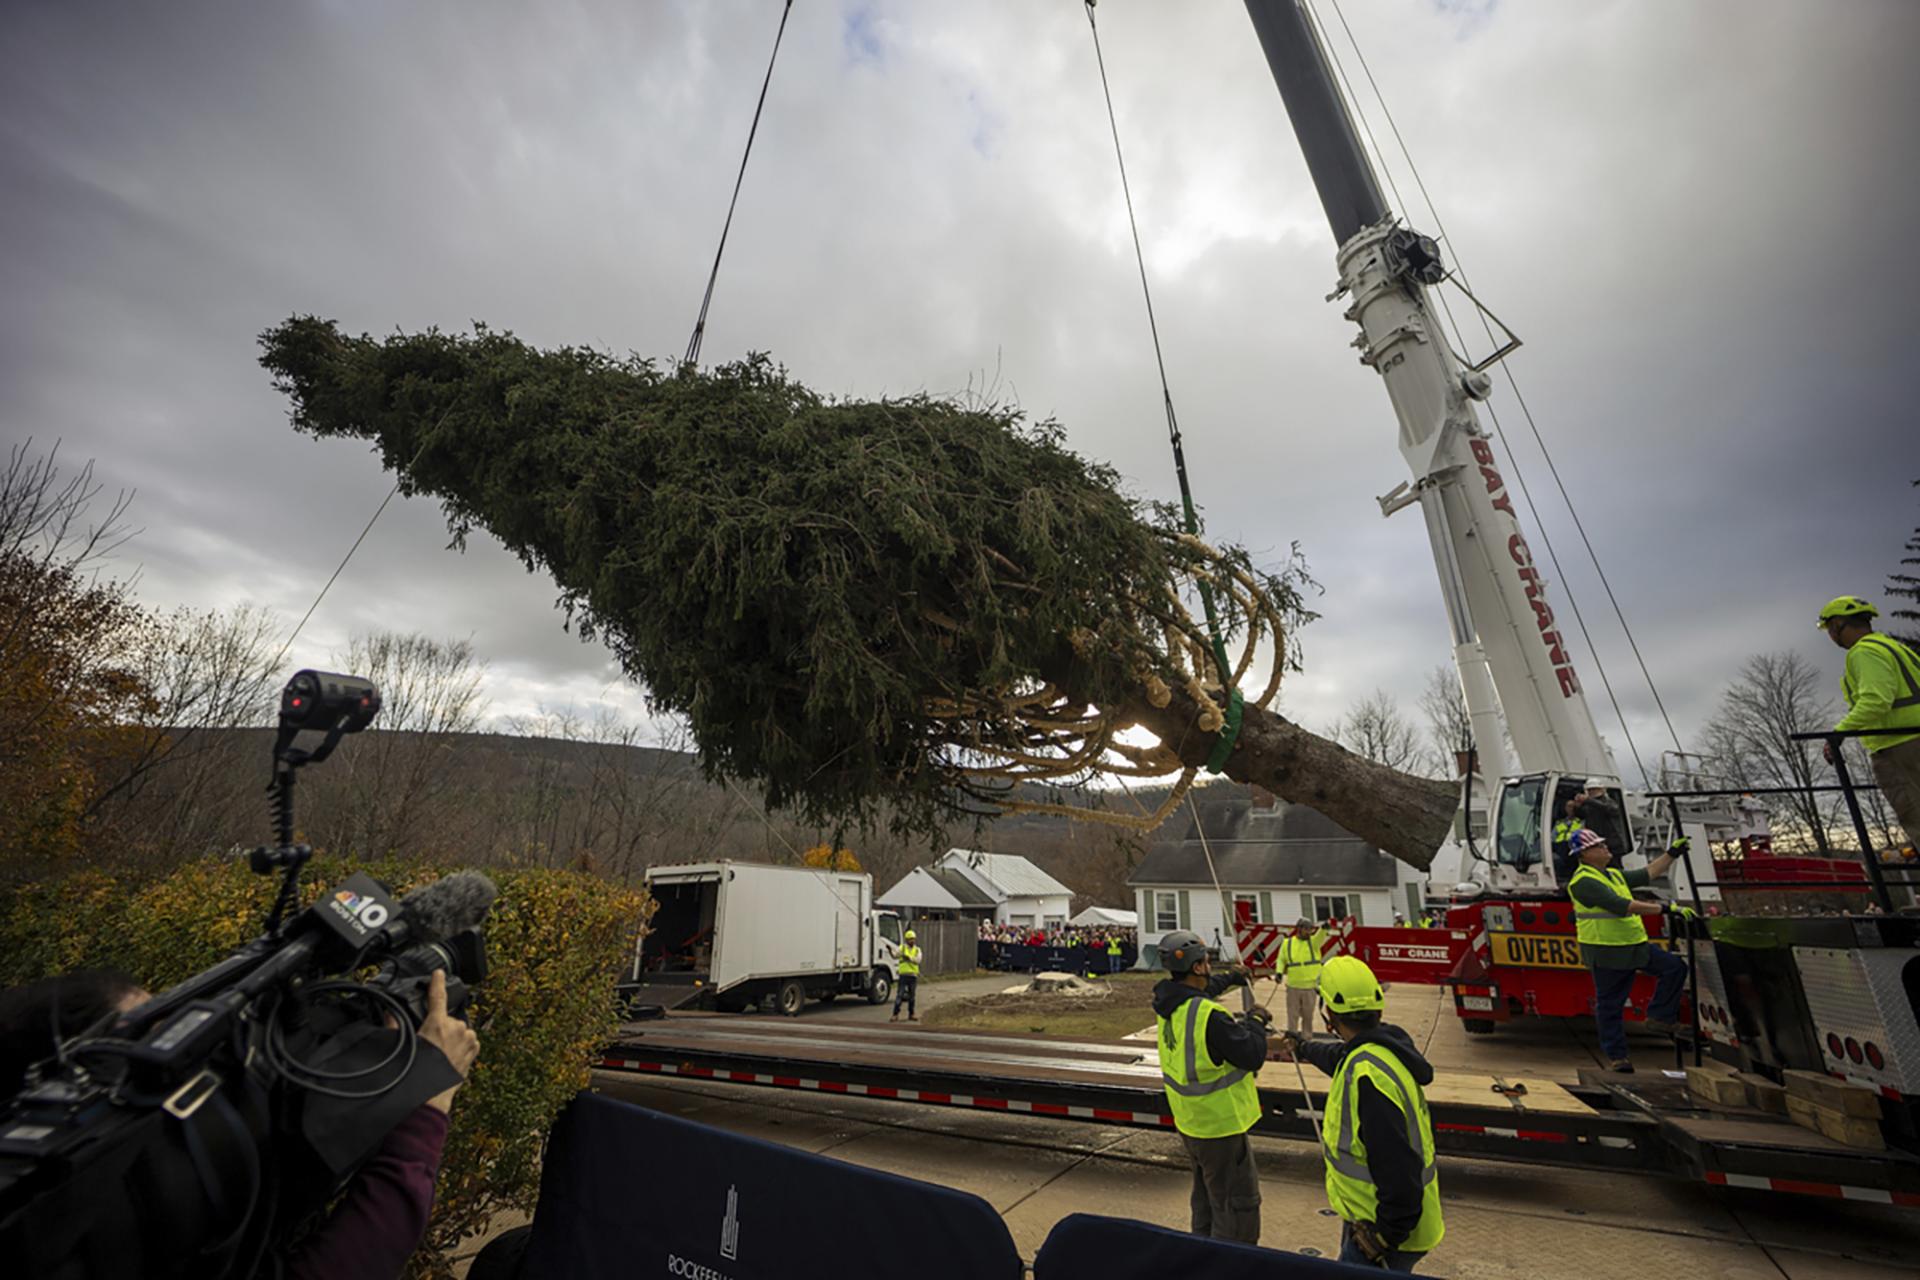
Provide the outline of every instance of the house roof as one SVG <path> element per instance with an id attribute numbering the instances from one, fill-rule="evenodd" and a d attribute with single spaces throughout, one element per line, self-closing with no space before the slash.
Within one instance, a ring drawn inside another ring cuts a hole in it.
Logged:
<path id="1" fill-rule="evenodd" d="M 962 904 L 944 885 L 929 875 L 927 868 L 914 868 L 875 899 L 876 906 L 892 908 L 905 908 L 958 909 Z"/>
<path id="2" fill-rule="evenodd" d="M 961 907 L 990 907 L 995 905 L 994 898 L 960 873 L 949 868 L 936 866 L 927 869 L 927 874 L 950 893 Z"/>
<path id="3" fill-rule="evenodd" d="M 1238 787 L 1210 787 L 1200 794 L 1198 819 L 1190 824 L 1181 842 L 1153 847 L 1128 879 L 1131 885 L 1213 885 L 1216 870 L 1221 886 L 1393 886 L 1399 876 L 1391 859 L 1314 809 L 1284 802 L 1257 808 L 1248 790 Z M 1214 866 L 1210 872 L 1206 856 L 1210 848 Z"/>
<path id="4" fill-rule="evenodd" d="M 915 868 L 876 898 L 876 905 L 884 907 L 914 907 L 951 910 L 961 910 L 995 906 L 994 899 L 959 872 L 947 868 L 935 866 Z"/>
<path id="5" fill-rule="evenodd" d="M 1024 857 L 956 848 L 949 851 L 940 862 L 945 867 L 957 862 L 966 862 L 1008 896 L 1051 896 L 1070 895 L 1072 891 Z"/>

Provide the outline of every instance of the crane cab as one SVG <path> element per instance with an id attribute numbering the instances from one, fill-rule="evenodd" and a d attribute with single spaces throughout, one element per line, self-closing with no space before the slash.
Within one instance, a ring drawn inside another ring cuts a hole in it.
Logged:
<path id="1" fill-rule="evenodd" d="M 1638 850 L 1626 798 L 1617 779 L 1547 772 L 1503 779 L 1495 808 L 1491 854 L 1482 867 L 1488 889 L 1500 893 L 1533 891 L 1558 896 L 1574 868 L 1563 827 L 1556 840 L 1556 828 L 1566 819 L 1571 801 L 1597 787 L 1602 804 L 1587 807 L 1587 820 L 1607 838 L 1610 847 L 1622 860 Z"/>

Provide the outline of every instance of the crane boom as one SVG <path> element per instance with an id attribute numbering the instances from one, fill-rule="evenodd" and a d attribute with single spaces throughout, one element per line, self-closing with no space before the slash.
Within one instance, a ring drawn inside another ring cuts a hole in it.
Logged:
<path id="1" fill-rule="evenodd" d="M 1447 275 L 1434 240 L 1398 225 L 1383 198 L 1302 0 L 1247 0 L 1248 10 L 1339 246 L 1339 296 L 1349 299 L 1346 316 L 1360 326 L 1359 359 L 1382 377 L 1399 421 L 1399 447 L 1413 478 L 1380 501 L 1387 514 L 1413 504 L 1422 508 L 1453 636 L 1454 656 L 1481 758 L 1495 777 L 1506 772 L 1498 727 L 1503 714 L 1520 771 L 1617 778 L 1610 753 L 1601 739 L 1549 598 L 1475 404 L 1491 393 L 1485 373 L 1463 367 L 1444 339 L 1428 295 Z"/>

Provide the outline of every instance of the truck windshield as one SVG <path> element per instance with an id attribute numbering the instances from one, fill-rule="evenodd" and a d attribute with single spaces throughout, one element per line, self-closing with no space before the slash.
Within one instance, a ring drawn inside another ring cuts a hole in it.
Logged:
<path id="1" fill-rule="evenodd" d="M 1499 862 L 1522 870 L 1540 862 L 1542 805 L 1545 782 L 1544 778 L 1527 778 L 1508 783 L 1502 787 L 1497 824 L 1496 855 Z"/>
<path id="2" fill-rule="evenodd" d="M 893 915 L 884 915 L 879 918 L 879 928 L 881 936 L 888 941 L 898 944 L 901 942 L 901 926 L 899 918 Z"/>

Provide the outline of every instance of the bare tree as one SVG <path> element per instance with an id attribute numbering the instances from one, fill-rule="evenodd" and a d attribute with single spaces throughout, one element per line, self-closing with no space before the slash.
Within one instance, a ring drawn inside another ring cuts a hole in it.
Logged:
<path id="1" fill-rule="evenodd" d="M 87 818 L 119 828 L 123 843 L 168 860 L 223 843 L 221 833 L 231 827 L 231 788 L 224 785 L 233 766 L 226 749 L 236 730 L 270 723 L 279 669 L 274 642 L 280 626 L 275 616 L 248 604 L 223 611 L 180 610 L 157 618 L 139 632 L 124 664 L 143 694 L 121 737 L 121 748 L 98 772 L 99 787 L 87 809 Z M 174 775 L 163 796 L 148 796 L 148 785 L 162 768 Z"/>
<path id="2" fill-rule="evenodd" d="M 1829 850 L 1827 804 L 1808 788 L 1826 783 L 1833 775 L 1822 759 L 1819 744 L 1792 740 L 1792 734 L 1824 730 L 1834 721 L 1833 704 L 1819 692 L 1820 674 L 1796 652 L 1759 654 L 1748 659 L 1724 693 L 1704 732 L 1708 749 L 1739 782 L 1750 786 L 1794 788 L 1794 793 L 1767 798 L 1775 824 L 1804 835 L 1821 851 Z"/>
<path id="3" fill-rule="evenodd" d="M 1430 671 L 1418 704 L 1427 724 L 1429 741 L 1437 758 L 1440 776 L 1454 776 L 1454 753 L 1470 750 L 1473 745 L 1473 732 L 1457 672 L 1449 665 L 1439 664 Z"/>
<path id="4" fill-rule="evenodd" d="M 332 814 L 322 820 L 327 848 L 376 856 L 394 851 L 417 852 L 436 815 L 446 816 L 455 797 L 436 793 L 436 784 L 448 775 L 451 758 L 480 724 L 486 706 L 482 688 L 485 668 L 468 640 L 435 640 L 424 635 L 383 632 L 354 637 L 346 653 L 333 658 L 342 668 L 372 680 L 381 692 L 383 705 L 375 728 L 363 733 L 328 778 L 343 792 Z M 445 845 L 443 832 L 433 844 Z"/>
<path id="5" fill-rule="evenodd" d="M 1377 690 L 1351 706 L 1347 713 L 1330 727 L 1329 736 L 1354 753 L 1394 769 L 1408 772 L 1428 769 L 1431 763 L 1420 742 L 1420 734 L 1385 690 Z"/>

